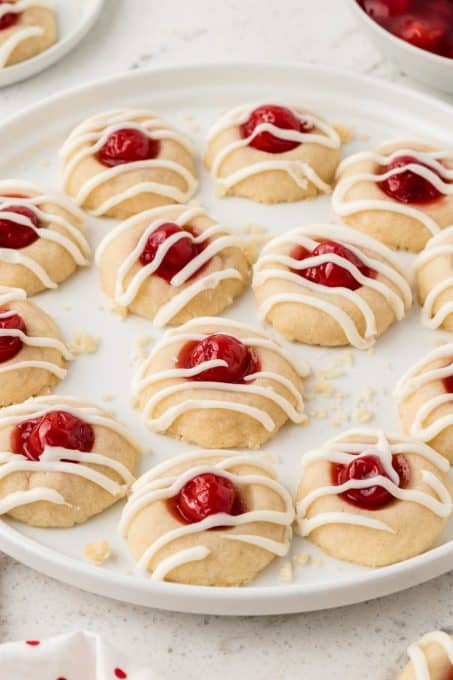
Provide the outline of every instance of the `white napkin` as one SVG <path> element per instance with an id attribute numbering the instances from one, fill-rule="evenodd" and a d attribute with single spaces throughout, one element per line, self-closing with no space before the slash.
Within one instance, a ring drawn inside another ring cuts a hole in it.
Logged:
<path id="1" fill-rule="evenodd" d="M 139 668 L 134 661 L 105 642 L 100 636 L 87 632 L 75 632 L 44 640 L 32 640 L 0 644 L 0 679 L 17 680 L 160 680 L 151 669 Z"/>

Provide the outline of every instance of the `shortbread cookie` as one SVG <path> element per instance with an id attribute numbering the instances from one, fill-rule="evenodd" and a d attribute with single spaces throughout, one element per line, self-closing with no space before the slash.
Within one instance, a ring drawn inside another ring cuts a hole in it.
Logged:
<path id="1" fill-rule="evenodd" d="M 347 228 L 331 225 L 314 225 L 296 229 L 274 239 L 265 246 L 254 268 L 253 286 L 262 319 L 269 322 L 288 339 L 314 345 L 333 346 L 350 344 L 360 349 L 369 348 L 381 334 L 396 321 L 404 317 L 412 302 L 412 295 L 408 275 L 396 256 L 387 248 L 376 240 Z"/>
<path id="2" fill-rule="evenodd" d="M 172 331 L 168 331 L 140 366 L 133 383 L 134 404 L 143 412 L 146 425 L 153 431 L 165 433 L 188 442 L 208 448 L 257 448 L 276 433 L 288 419 L 296 423 L 305 422 L 302 378 L 308 374 L 308 366 L 298 366 L 280 346 L 263 333 L 233 321 L 213 318 L 198 318 Z"/>
<path id="3" fill-rule="evenodd" d="M 333 195 L 333 209 L 340 218 L 352 227 L 376 238 L 391 247 L 418 253 L 433 235 L 453 223 L 453 151 L 442 150 L 419 142 L 403 140 L 396 140 L 387 143 L 375 151 L 358 153 L 344 160 L 338 168 L 338 182 Z"/>
<path id="4" fill-rule="evenodd" d="M 423 306 L 421 318 L 423 325 L 431 329 L 442 328 L 453 332 L 453 226 L 446 229 L 429 240 L 425 248 L 416 259 L 414 265 L 416 276 L 418 302 Z"/>
<path id="5" fill-rule="evenodd" d="M 34 57 L 55 44 L 57 40 L 57 25 L 54 11 L 43 2 L 36 0 L 3 0 L 0 6 L 0 68 L 7 67 Z"/>
<path id="6" fill-rule="evenodd" d="M 71 397 L 48 396 L 30 399 L 23 403 L 5 408 L 0 413 L 0 512 L 33 526 L 48 527 L 69 527 L 83 522 L 106 509 L 125 496 L 134 479 L 133 475 L 139 450 L 138 446 L 122 426 L 106 412 L 93 405 Z"/>
<path id="7" fill-rule="evenodd" d="M 18 403 L 32 396 L 48 393 L 52 387 L 65 377 L 67 361 L 73 358 L 71 353 L 65 344 L 53 319 L 35 304 L 27 300 L 25 292 L 20 289 L 0 288 L 0 406 Z"/>
<path id="8" fill-rule="evenodd" d="M 250 278 L 250 265 L 241 247 L 240 239 L 212 220 L 201 206 L 196 205 L 157 207 L 131 218 L 107 234 L 98 249 L 96 259 L 100 272 L 102 289 L 117 308 L 130 311 L 153 320 L 157 327 L 179 324 L 197 316 L 215 315 L 222 312 L 248 285 Z"/>
<path id="9" fill-rule="evenodd" d="M 152 579 L 208 586 L 238 586 L 249 582 L 277 556 L 283 556 L 288 552 L 292 533 L 291 527 L 294 516 L 293 502 L 289 493 L 277 480 L 274 468 L 260 455 L 228 451 L 220 452 L 202 452 L 187 454 L 158 465 L 138 479 L 122 515 L 121 528 L 141 571 L 152 571 Z"/>
<path id="10" fill-rule="evenodd" d="M 387 435 L 378 430 L 364 429 L 347 431 L 317 450 L 304 454 L 302 462 L 304 470 L 297 494 L 297 515 L 301 533 L 333 557 L 372 567 L 378 567 L 402 561 L 425 551 L 435 543 L 452 511 L 452 488 L 448 476 L 449 462 L 425 444 L 397 435 Z"/>
<path id="11" fill-rule="evenodd" d="M 263 203 L 280 203 L 312 198 L 320 193 L 329 193 L 340 158 L 341 140 L 335 129 L 316 115 L 301 107 L 293 107 L 272 103 L 243 105 L 223 115 L 209 131 L 205 162 L 212 175 L 216 193 L 220 196 L 239 196 Z"/>
<path id="12" fill-rule="evenodd" d="M 81 123 L 72 131 L 60 152 L 64 167 L 63 187 L 65 192 L 74 198 L 77 204 L 98 216 L 107 216 L 123 219 L 152 208 L 173 203 L 183 203 L 192 197 L 197 187 L 194 165 L 192 144 L 186 137 L 151 112 L 131 109 L 119 109 L 94 116 Z"/>
<path id="13" fill-rule="evenodd" d="M 399 413 L 404 432 L 413 437 L 425 442 L 453 463 L 453 343 L 449 343 L 435 349 L 424 358 L 413 366 L 399 381 L 395 390 L 395 396 L 398 402 Z"/>
<path id="14" fill-rule="evenodd" d="M 84 215 L 71 201 L 63 197 L 45 193 L 33 184 L 19 180 L 0 180 L 0 285 L 24 289 L 30 296 L 49 288 L 54 288 L 73 274 L 79 266 L 87 266 L 90 249 L 84 234 Z"/>
<path id="15" fill-rule="evenodd" d="M 410 661 L 397 680 L 449 680 L 453 675 L 453 640 L 451 636 L 442 631 L 435 631 L 425 635 L 417 642 L 410 645 L 407 651 Z"/>

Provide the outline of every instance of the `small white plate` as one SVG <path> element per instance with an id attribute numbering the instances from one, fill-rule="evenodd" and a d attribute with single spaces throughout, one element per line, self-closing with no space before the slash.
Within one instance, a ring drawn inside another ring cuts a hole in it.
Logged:
<path id="1" fill-rule="evenodd" d="M 50 3 L 56 14 L 58 26 L 58 39 L 55 45 L 35 57 L 12 66 L 0 69 L 0 88 L 26 79 L 40 72 L 62 58 L 80 42 L 92 27 L 101 13 L 105 0 L 54 0 Z"/>

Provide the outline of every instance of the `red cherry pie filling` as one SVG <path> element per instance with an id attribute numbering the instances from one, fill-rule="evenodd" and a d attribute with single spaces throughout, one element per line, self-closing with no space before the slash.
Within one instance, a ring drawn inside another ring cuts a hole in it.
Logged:
<path id="1" fill-rule="evenodd" d="M 5 219 L 0 217 L 0 248 L 15 249 L 22 249 L 34 243 L 40 236 L 31 228 L 17 222 L 12 219 Z M 33 210 L 25 206 L 12 206 L 3 207 L 3 211 L 20 215 L 29 219 L 36 228 L 41 228 L 42 226 L 37 216 Z"/>
<path id="2" fill-rule="evenodd" d="M 443 379 L 443 383 L 445 391 L 449 393 L 453 393 L 453 375 L 451 375 L 444 378 Z"/>
<path id="3" fill-rule="evenodd" d="M 379 188 L 387 195 L 391 198 L 401 203 L 408 204 L 427 204 L 443 196 L 428 180 L 415 173 L 410 170 L 407 170 L 394 175 L 383 181 L 378 183 Z M 405 167 L 409 164 L 415 164 L 429 169 L 434 172 L 436 171 L 429 166 L 419 162 L 416 158 L 409 156 L 399 156 L 386 166 L 381 168 L 380 173 L 383 174 L 394 169 Z"/>
<path id="4" fill-rule="evenodd" d="M 339 464 L 332 464 L 332 473 L 334 484 L 341 485 L 351 480 L 366 480 L 377 476 L 381 476 L 389 478 L 378 456 L 370 454 L 365 456 L 361 456 L 354 459 L 347 465 Z M 360 489 L 351 489 L 340 494 L 345 501 L 361 509 L 368 510 L 379 510 L 385 507 L 394 500 L 394 496 L 384 488 L 380 486 L 372 486 Z M 392 464 L 399 477 L 399 488 L 406 488 L 410 479 L 410 466 L 405 456 L 399 454 L 392 457 Z"/>
<path id="5" fill-rule="evenodd" d="M 302 121 L 289 109 L 285 107 L 276 105 L 263 105 L 252 111 L 247 121 L 240 126 L 240 133 L 243 138 L 247 138 L 252 135 L 256 128 L 259 124 L 267 123 L 284 130 L 292 130 L 304 133 L 309 133 L 313 131 L 314 127 L 311 123 Z M 248 144 L 250 146 L 261 151 L 274 154 L 286 152 L 297 148 L 300 144 L 300 142 L 280 138 L 267 131 L 264 131 L 257 134 Z"/>
<path id="6" fill-rule="evenodd" d="M 99 150 L 96 156 L 100 163 L 108 167 L 114 167 L 122 164 L 153 159 L 158 156 L 160 149 L 160 141 L 154 139 L 141 131 L 134 128 L 122 128 L 111 133 L 104 144 Z"/>
<path id="7" fill-rule="evenodd" d="M 22 13 L 18 12 L 8 12 L 0 17 L 0 30 L 5 30 L 17 24 Z M 7 1 L 9 0 L 0 0 L 0 5 Z"/>
<path id="8" fill-rule="evenodd" d="M 61 447 L 65 449 L 86 452 L 90 452 L 94 446 L 95 434 L 91 425 L 67 412 L 60 410 L 56 410 L 47 413 L 37 418 L 26 420 L 16 425 L 11 434 L 11 447 L 13 452 L 24 456 L 31 461 L 38 461 L 43 452 L 46 445 L 53 447 Z M 60 459 L 64 462 L 76 462 L 66 459 Z"/>
<path id="9" fill-rule="evenodd" d="M 207 361 L 214 360 L 223 360 L 227 365 L 208 369 L 188 378 L 189 380 L 228 383 L 242 383 L 247 376 L 259 371 L 259 360 L 254 350 L 249 348 L 238 339 L 230 335 L 219 333 L 210 335 L 199 341 L 190 341 L 181 348 L 176 362 L 177 368 L 193 368 Z"/>
<path id="10" fill-rule="evenodd" d="M 339 265 L 332 262 L 326 262 L 326 263 L 304 269 L 292 269 L 293 272 L 314 283 L 330 287 L 343 287 L 353 291 L 361 287 L 361 285 L 349 271 Z M 351 251 L 343 245 L 333 241 L 323 241 L 310 252 L 305 248 L 299 245 L 294 246 L 290 253 L 290 257 L 299 261 L 312 257 L 328 254 L 334 254 L 344 258 L 352 264 L 356 266 L 363 275 L 367 277 L 375 277 L 375 272 L 368 267 Z"/>
<path id="11" fill-rule="evenodd" d="M 178 233 L 188 233 L 187 237 L 180 238 L 175 244 L 170 247 L 158 268 L 152 274 L 159 276 L 169 283 L 173 277 L 206 248 L 209 242 L 207 239 L 201 243 L 195 243 L 189 234 L 193 236 L 197 236 L 196 230 L 189 226 L 183 228 L 176 224 L 168 222 L 161 225 L 150 234 L 148 238 L 145 246 L 139 258 L 139 262 L 144 266 L 152 262 L 155 258 L 159 247 L 170 237 Z M 191 278 L 200 272 L 205 267 L 207 262 L 194 273 Z"/>
<path id="12" fill-rule="evenodd" d="M 211 473 L 203 473 L 195 477 L 186 483 L 179 492 L 177 496 L 169 501 L 177 518 L 187 524 L 199 522 L 212 515 L 222 513 L 230 515 L 237 515 L 244 512 L 237 490 L 232 482 L 225 477 Z"/>
<path id="13" fill-rule="evenodd" d="M 21 351 L 23 344 L 22 340 L 16 336 L 0 335 L 0 363 L 3 363 L 12 359 Z M 19 330 L 26 334 L 27 330 L 24 322 L 21 316 L 16 313 L 12 313 L 4 317 L 1 315 L 8 313 L 6 310 L 0 310 L 0 329 L 5 330 Z"/>

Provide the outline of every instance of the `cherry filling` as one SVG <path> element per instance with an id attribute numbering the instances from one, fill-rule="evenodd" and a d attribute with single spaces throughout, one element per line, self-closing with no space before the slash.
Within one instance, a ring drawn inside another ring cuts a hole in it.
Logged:
<path id="1" fill-rule="evenodd" d="M 0 17 L 0 30 L 4 30 L 9 28 L 15 25 L 18 21 L 22 13 L 18 12 L 8 12 Z M 7 1 L 8 0 L 0 0 L 0 5 Z"/>
<path id="2" fill-rule="evenodd" d="M 139 130 L 132 128 L 125 128 L 114 131 L 110 134 L 104 144 L 97 153 L 97 159 L 105 166 L 112 167 L 123 164 L 139 161 L 149 160 L 157 157 L 160 150 L 160 142 L 150 137 Z"/>
<path id="3" fill-rule="evenodd" d="M 185 344 L 179 352 L 176 364 L 178 368 L 193 368 L 204 362 L 217 359 L 225 361 L 227 365 L 208 369 L 189 378 L 191 380 L 230 383 L 241 383 L 247 375 L 251 375 L 259 370 L 259 361 L 255 352 L 233 336 L 219 333 L 210 335 L 199 341 L 192 341 Z"/>
<path id="4" fill-rule="evenodd" d="M 11 219 L 5 219 L 0 217 L 0 248 L 17 249 L 21 249 L 30 245 L 38 239 L 38 234 L 32 228 L 19 223 Z M 36 228 L 41 228 L 42 226 L 37 216 L 33 210 L 25 206 L 15 205 L 2 208 L 3 211 L 17 214 L 28 218 Z"/>
<path id="5" fill-rule="evenodd" d="M 237 515 L 243 512 L 239 496 L 235 487 L 229 479 L 212 473 L 203 473 L 195 477 L 186 483 L 175 498 L 171 499 L 174 509 L 182 520 L 187 523 L 194 523 L 199 522 L 212 515 L 223 513 L 231 515 Z"/>
<path id="6" fill-rule="evenodd" d="M 385 180 L 377 183 L 381 190 L 391 198 L 405 204 L 424 204 L 429 203 L 443 196 L 428 180 L 409 170 L 394 175 Z M 429 169 L 436 172 L 433 168 L 425 164 L 421 163 L 413 157 L 409 156 L 399 156 L 386 166 L 381 168 L 381 174 L 382 174 L 397 168 L 401 168 L 410 164 L 415 164 Z"/>
<path id="7" fill-rule="evenodd" d="M 55 410 L 33 419 L 26 420 L 18 424 L 11 433 L 11 447 L 14 452 L 20 454 L 33 461 L 38 461 L 46 445 L 53 447 L 61 447 L 65 449 L 89 452 L 93 449 L 95 436 L 94 431 L 90 424 L 62 410 Z M 66 462 L 76 462 L 71 460 L 61 459 Z"/>
<path id="8" fill-rule="evenodd" d="M 264 123 L 269 123 L 281 129 L 299 131 L 297 132 L 309 133 L 313 131 L 314 127 L 311 123 L 302 121 L 289 109 L 283 106 L 271 105 L 265 105 L 257 108 L 251 113 L 247 121 L 240 126 L 241 137 L 246 138 L 252 135 L 257 126 Z M 250 141 L 248 145 L 259 150 L 271 153 L 280 153 L 292 150 L 299 146 L 300 142 L 280 138 L 267 131 L 260 132 Z"/>
<path id="9" fill-rule="evenodd" d="M 326 263 L 304 269 L 292 269 L 293 272 L 314 283 L 330 287 L 344 287 L 354 291 L 362 286 L 349 271 L 339 265 L 332 262 Z M 363 275 L 369 277 L 375 277 L 375 272 L 365 265 L 354 253 L 344 246 L 334 241 L 327 240 L 322 242 L 311 252 L 299 245 L 294 246 L 290 253 L 292 258 L 300 261 L 310 257 L 328 254 L 334 254 L 344 258 L 356 266 Z"/>
<path id="10" fill-rule="evenodd" d="M 19 353 L 22 348 L 23 344 L 22 340 L 17 336 L 0 335 L 0 363 L 3 363 L 12 359 Z M 2 318 L 2 315 L 8 313 L 7 310 L 0 310 L 0 329 L 16 329 L 21 331 L 26 334 L 27 330 L 24 322 L 21 316 L 15 312 Z"/>
<path id="11" fill-rule="evenodd" d="M 453 393 L 453 375 L 451 375 L 444 378 L 443 379 L 443 383 L 445 390 L 449 393 Z"/>
<path id="12" fill-rule="evenodd" d="M 210 242 L 206 240 L 201 243 L 195 243 L 188 233 L 187 237 L 181 238 L 173 245 L 170 247 L 158 269 L 152 273 L 159 276 L 168 282 L 194 258 L 202 252 Z M 139 259 L 140 263 L 144 266 L 153 261 L 156 256 L 159 247 L 171 236 L 178 233 L 188 232 L 194 236 L 198 233 L 191 227 L 182 228 L 176 224 L 168 222 L 161 225 L 151 233 L 147 240 L 145 247 Z M 192 276 L 198 274 L 202 268 L 201 266 Z"/>
<path id="13" fill-rule="evenodd" d="M 333 480 L 336 485 L 341 485 L 351 480 L 366 480 L 377 476 L 381 476 L 389 478 L 378 456 L 370 454 L 365 456 L 361 456 L 354 459 L 347 465 L 337 464 L 332 465 Z M 394 496 L 381 486 L 371 486 L 363 489 L 351 489 L 340 494 L 343 499 L 349 503 L 365 510 L 380 510 L 394 500 Z M 399 476 L 399 487 L 404 488 L 408 485 L 410 477 L 410 466 L 405 456 L 399 454 L 392 457 L 392 466 Z"/>

